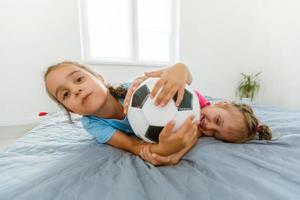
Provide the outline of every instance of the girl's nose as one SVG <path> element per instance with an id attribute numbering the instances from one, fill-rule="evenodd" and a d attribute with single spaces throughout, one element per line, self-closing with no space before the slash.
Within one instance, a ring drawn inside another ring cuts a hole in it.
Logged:
<path id="1" fill-rule="evenodd" d="M 206 128 L 207 130 L 211 130 L 211 124 L 210 123 L 206 123 L 205 129 Z"/>
<path id="2" fill-rule="evenodd" d="M 214 130 L 216 128 L 214 124 L 210 122 L 209 121 L 206 125 L 206 129 L 210 131 Z"/>
<path id="3" fill-rule="evenodd" d="M 77 96 L 81 94 L 82 90 L 83 89 L 78 89 L 75 94 Z"/>

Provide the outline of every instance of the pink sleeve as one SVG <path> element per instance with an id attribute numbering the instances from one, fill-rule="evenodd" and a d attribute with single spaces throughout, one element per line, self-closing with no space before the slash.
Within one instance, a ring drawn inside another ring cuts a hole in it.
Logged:
<path id="1" fill-rule="evenodd" d="M 199 91 L 195 90 L 197 96 L 199 101 L 200 107 L 201 109 L 205 107 L 206 106 L 210 105 L 211 103 L 205 99 L 203 95 L 201 95 Z"/>

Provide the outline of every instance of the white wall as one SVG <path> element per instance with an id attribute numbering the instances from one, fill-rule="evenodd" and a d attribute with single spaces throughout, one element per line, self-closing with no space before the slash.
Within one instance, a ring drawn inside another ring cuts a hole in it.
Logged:
<path id="1" fill-rule="evenodd" d="M 0 106 L 0 122 L 22 121 L 22 120 L 38 113 L 37 112 L 55 108 L 49 102 L 43 91 L 43 69 L 48 65 L 62 59 L 77 59 L 80 55 L 79 44 L 80 46 L 79 35 L 79 29 L 77 19 L 77 4 L 72 0 L 61 1 L 57 0 L 40 1 L 36 0 L 21 1 L 15 0 L 0 0 L 0 56 L 1 60 L 0 67 L 1 80 L 0 89 L 1 93 Z"/>
<path id="2" fill-rule="evenodd" d="M 300 31 L 299 15 L 300 2 L 293 0 L 257 0 L 249 1 L 243 0 L 211 1 L 188 0 L 182 1 L 181 26 L 181 56 L 180 60 L 188 64 L 193 72 L 194 76 L 194 85 L 208 95 L 229 98 L 234 98 L 234 90 L 240 76 L 240 72 L 252 72 L 263 71 L 263 78 L 261 92 L 258 98 L 258 102 L 293 108 L 300 108 L 299 96 L 300 82 L 298 78 L 300 59 L 300 43 L 299 39 Z M 77 0 L 40 0 L 19 1 L 15 0 L 0 0 L 0 72 L 1 76 L 0 83 L 1 96 L 0 101 L 0 124 L 6 122 L 19 122 L 36 115 L 39 111 L 53 111 L 57 108 L 48 98 L 44 92 L 43 73 L 47 66 L 63 60 L 73 60 L 80 61 L 80 42 Z M 120 82 L 130 80 L 144 71 L 154 69 L 147 67 L 96 66 L 96 70 L 100 72 L 111 82 Z M 116 76 L 117 72 L 122 76 Z"/>
<path id="3" fill-rule="evenodd" d="M 258 56 L 261 54 L 259 47 L 252 41 L 255 23 L 252 17 L 252 3 L 248 1 L 233 0 L 229 1 L 218 1 L 214 0 L 206 1 L 201 1 L 182 1 L 182 31 L 181 52 L 182 60 L 190 65 L 195 73 L 194 77 L 198 87 L 206 94 L 213 96 L 229 98 L 233 98 L 237 82 L 240 76 L 240 72 L 249 72 L 256 69 Z"/>
<path id="4" fill-rule="evenodd" d="M 43 74 L 47 66 L 51 65 L 64 60 L 71 60 L 80 61 L 80 36 L 79 31 L 78 0 L 42 0 L 28 0 L 24 1 L 12 0 L 0 0 L 0 57 L 1 61 L 0 66 L 0 89 L 1 93 L 0 104 L 0 124 L 22 123 L 36 116 L 39 111 L 52 111 L 57 110 L 57 106 L 48 98 L 44 90 Z M 133 67 L 129 68 L 115 66 L 111 67 L 103 67 L 96 68 L 110 81 L 115 82 L 119 82 L 131 79 L 146 70 L 150 70 L 152 68 Z M 117 78 L 116 73 L 123 74 Z"/>
<path id="5" fill-rule="evenodd" d="M 256 0 L 257 4 L 256 8 L 257 22 L 257 35 L 261 35 L 258 40 L 263 51 L 261 62 L 267 69 L 268 76 L 265 82 L 265 91 L 262 97 L 262 101 L 266 102 L 270 102 L 273 104 L 291 108 L 300 108 L 300 81 L 299 77 L 300 71 L 299 64 L 300 66 L 300 18 L 300 2 L 296 0 L 274 0 L 276 1 L 266 0 L 262 1 Z"/>
<path id="6" fill-rule="evenodd" d="M 242 0 L 234 0 L 226 1 L 214 0 L 206 1 L 188 0 L 182 2 L 182 9 L 181 60 L 189 64 L 194 72 L 197 85 L 201 88 L 204 93 L 210 95 L 231 98 L 234 96 L 234 89 L 240 77 L 240 72 L 248 73 L 262 71 L 261 91 L 257 99 L 258 102 L 268 104 L 291 108 L 300 108 L 300 82 L 299 78 L 300 70 L 299 66 L 300 62 L 300 2 L 295 0 L 254 0 L 250 1 Z"/>

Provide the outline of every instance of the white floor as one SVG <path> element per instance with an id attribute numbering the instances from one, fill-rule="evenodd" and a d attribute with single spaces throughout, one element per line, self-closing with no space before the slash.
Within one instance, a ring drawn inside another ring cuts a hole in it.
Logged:
<path id="1" fill-rule="evenodd" d="M 12 126 L 0 126 L 0 149 L 3 149 L 9 145 L 14 143 L 17 139 L 21 137 L 29 131 L 34 127 L 37 125 L 35 124 L 26 124 L 28 125 Z"/>

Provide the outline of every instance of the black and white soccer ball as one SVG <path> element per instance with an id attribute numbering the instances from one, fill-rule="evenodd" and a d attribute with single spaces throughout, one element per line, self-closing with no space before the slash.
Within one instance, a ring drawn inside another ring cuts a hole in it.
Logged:
<path id="1" fill-rule="evenodd" d="M 131 98 L 130 103 L 128 109 L 128 119 L 131 126 L 136 135 L 140 138 L 148 142 L 158 142 L 160 132 L 163 128 L 169 121 L 174 120 L 175 124 L 173 131 L 176 131 L 184 122 L 190 115 L 194 115 L 196 120 L 200 120 L 200 107 L 197 95 L 196 95 L 195 91 L 188 86 L 185 87 L 184 96 L 182 102 L 178 108 L 175 103 L 177 98 L 177 94 L 163 107 L 155 106 L 155 100 L 160 91 L 158 93 L 155 98 L 151 99 L 150 96 L 151 91 L 155 84 L 158 78 L 149 78 L 141 84 L 134 92 Z"/>

